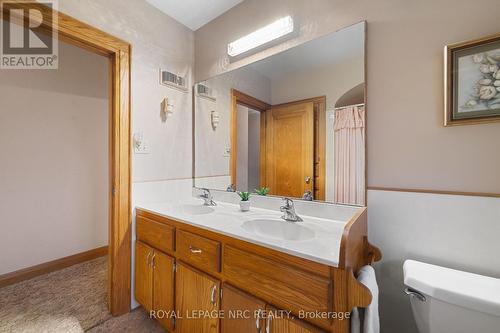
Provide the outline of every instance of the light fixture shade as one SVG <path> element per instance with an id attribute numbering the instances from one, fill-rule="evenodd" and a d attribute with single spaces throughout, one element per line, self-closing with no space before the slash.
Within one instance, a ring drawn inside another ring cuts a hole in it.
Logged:
<path id="1" fill-rule="evenodd" d="M 228 44 L 228 49 L 227 51 L 228 55 L 233 57 L 281 37 L 293 32 L 294 28 L 293 20 L 291 16 L 287 16 L 282 18 L 281 18 L 274 22 Z"/>

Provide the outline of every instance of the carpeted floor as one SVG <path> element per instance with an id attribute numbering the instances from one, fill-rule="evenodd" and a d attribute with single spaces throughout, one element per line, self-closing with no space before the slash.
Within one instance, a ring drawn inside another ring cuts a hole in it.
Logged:
<path id="1" fill-rule="evenodd" d="M 0 333 L 39 333 L 44 332 L 51 333 L 110 332 L 125 332 L 150 333 L 163 332 L 159 324 L 148 317 L 146 312 L 140 309 L 120 317 L 112 317 L 106 307 L 107 283 L 107 267 L 106 256 L 97 259 L 73 266 L 9 286 L 0 289 Z"/>

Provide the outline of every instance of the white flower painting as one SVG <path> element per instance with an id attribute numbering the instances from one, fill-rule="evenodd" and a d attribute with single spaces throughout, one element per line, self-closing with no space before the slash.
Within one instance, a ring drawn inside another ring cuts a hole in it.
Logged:
<path id="1" fill-rule="evenodd" d="M 458 84 L 457 88 L 458 96 L 458 113 L 483 112 L 485 116 L 489 110 L 492 114 L 496 114 L 500 108 L 500 49 L 496 49 L 490 51 L 478 53 L 471 55 L 460 57 L 458 60 Z"/>

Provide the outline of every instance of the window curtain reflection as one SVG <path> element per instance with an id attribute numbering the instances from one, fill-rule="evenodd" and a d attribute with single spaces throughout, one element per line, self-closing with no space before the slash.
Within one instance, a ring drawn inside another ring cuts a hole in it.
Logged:
<path id="1" fill-rule="evenodd" d="M 335 111 L 334 120 L 334 198 L 336 203 L 352 204 L 359 205 L 365 205 L 365 111 L 364 106 L 349 106 Z"/>

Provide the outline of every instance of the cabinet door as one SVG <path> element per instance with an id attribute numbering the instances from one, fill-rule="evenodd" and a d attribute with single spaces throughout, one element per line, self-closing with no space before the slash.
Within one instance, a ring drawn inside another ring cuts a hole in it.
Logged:
<path id="1" fill-rule="evenodd" d="M 249 333 L 264 332 L 264 326 L 263 313 L 265 309 L 265 303 L 262 301 L 252 296 L 225 284 L 223 290 L 221 304 L 221 308 L 224 314 L 224 317 L 221 321 L 221 333 L 232 333 L 236 332 L 241 333 Z"/>
<path id="2" fill-rule="evenodd" d="M 175 303 L 179 316 L 176 329 L 176 333 L 217 333 L 219 329 L 219 317 L 218 319 L 220 282 L 213 278 L 182 263 L 177 263 Z"/>
<path id="3" fill-rule="evenodd" d="M 171 257 L 161 252 L 155 250 L 152 261 L 153 263 L 153 308 L 157 313 L 157 317 L 162 326 L 169 330 L 173 330 L 173 319 L 172 314 L 174 310 L 174 258 Z"/>
<path id="4" fill-rule="evenodd" d="M 266 333 L 326 333 L 326 332 L 313 326 L 298 319 L 293 319 L 288 317 L 286 313 L 282 313 L 278 310 L 272 307 L 268 307 L 266 315 Z"/>
<path id="5" fill-rule="evenodd" d="M 151 259 L 154 253 L 154 249 L 141 242 L 136 242 L 135 265 L 135 299 L 148 311 L 152 309 L 153 295 L 153 273 L 151 265 Z"/>

